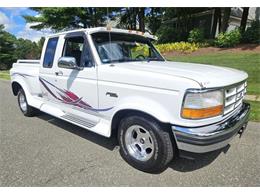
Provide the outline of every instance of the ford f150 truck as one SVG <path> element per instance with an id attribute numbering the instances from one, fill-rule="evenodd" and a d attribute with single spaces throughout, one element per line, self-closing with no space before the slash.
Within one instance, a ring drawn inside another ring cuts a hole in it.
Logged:
<path id="1" fill-rule="evenodd" d="M 225 147 L 236 134 L 242 133 L 246 126 L 249 114 L 250 106 L 243 102 L 246 91 L 248 74 L 235 69 L 197 64 L 166 61 L 151 43 L 155 37 L 147 33 L 103 27 L 99 27 L 59 33 L 46 37 L 40 60 L 18 60 L 10 71 L 13 95 L 18 96 L 18 104 L 24 116 L 32 116 L 39 110 L 104 136 L 109 137 L 114 134 L 118 136 L 121 156 L 131 165 L 140 170 L 148 172 L 157 172 L 165 168 L 175 155 L 182 152 L 195 153 L 204 153 Z"/>

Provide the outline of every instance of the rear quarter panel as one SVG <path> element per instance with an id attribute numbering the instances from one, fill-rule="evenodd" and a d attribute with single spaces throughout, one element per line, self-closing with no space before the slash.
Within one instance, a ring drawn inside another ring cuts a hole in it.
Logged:
<path id="1" fill-rule="evenodd" d="M 39 65 L 37 64 L 30 64 L 22 63 L 24 64 L 14 63 L 12 68 L 10 71 L 11 81 L 12 83 L 15 82 L 19 83 L 24 89 L 26 91 L 26 95 L 28 96 L 32 96 L 41 94 L 41 91 L 39 83 Z"/>

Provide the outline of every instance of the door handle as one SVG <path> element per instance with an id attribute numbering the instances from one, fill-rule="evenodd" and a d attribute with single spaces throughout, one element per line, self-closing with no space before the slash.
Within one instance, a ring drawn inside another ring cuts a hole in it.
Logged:
<path id="1" fill-rule="evenodd" d="M 61 71 L 55 72 L 55 75 L 58 76 L 62 76 L 63 74 L 63 72 Z"/>
<path id="2" fill-rule="evenodd" d="M 117 98 L 118 96 L 116 93 L 108 92 L 107 91 L 106 96 L 114 97 Z"/>

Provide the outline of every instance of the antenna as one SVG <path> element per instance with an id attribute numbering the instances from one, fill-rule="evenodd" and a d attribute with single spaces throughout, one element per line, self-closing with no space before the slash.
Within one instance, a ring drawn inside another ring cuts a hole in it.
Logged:
<path id="1" fill-rule="evenodd" d="M 107 20 L 106 22 L 107 24 L 106 23 L 107 30 L 111 30 L 112 26 L 111 25 L 111 21 L 109 15 L 109 9 L 107 6 L 107 18 L 106 16 Z"/>
<path id="2" fill-rule="evenodd" d="M 109 60 L 112 61 L 111 56 L 112 47 L 111 40 L 111 32 L 110 32 L 112 28 L 110 22 L 109 12 L 109 8 L 107 6 L 107 27 L 109 38 L 109 48 L 110 52 L 109 50 L 110 54 L 111 55 L 107 55 L 109 56 Z"/>

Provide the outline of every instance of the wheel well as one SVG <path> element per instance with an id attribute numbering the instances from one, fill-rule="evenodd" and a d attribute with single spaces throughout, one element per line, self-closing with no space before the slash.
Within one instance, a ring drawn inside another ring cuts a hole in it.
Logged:
<path id="1" fill-rule="evenodd" d="M 124 109 L 126 110 L 121 110 L 117 112 L 114 116 L 112 120 L 111 127 L 112 132 L 111 135 L 113 136 L 117 136 L 118 128 L 120 122 L 123 118 L 131 115 L 144 116 L 152 120 L 154 120 L 159 123 L 161 127 L 165 130 L 170 130 L 171 127 L 169 123 L 164 123 L 158 120 L 158 119 L 151 115 L 141 111 L 132 109 Z"/>
<path id="2" fill-rule="evenodd" d="M 12 85 L 12 91 L 15 96 L 17 96 L 19 89 L 21 89 L 22 88 L 20 84 L 17 82 L 13 82 Z"/>

